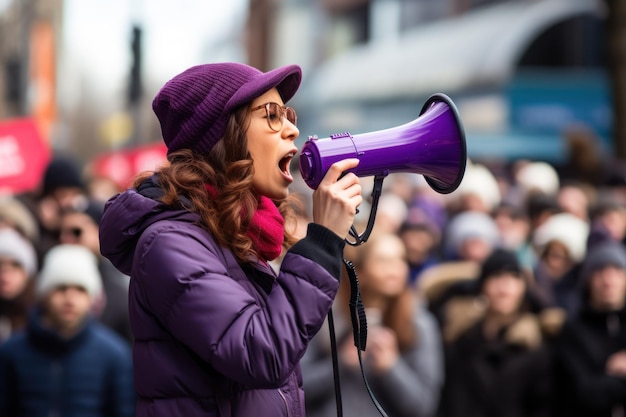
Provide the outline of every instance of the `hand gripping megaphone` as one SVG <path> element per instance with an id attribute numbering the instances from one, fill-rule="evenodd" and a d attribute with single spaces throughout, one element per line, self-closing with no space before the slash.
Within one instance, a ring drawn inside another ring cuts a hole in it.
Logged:
<path id="1" fill-rule="evenodd" d="M 430 187 L 439 193 L 448 194 L 457 189 L 465 172 L 467 154 L 464 130 L 456 107 L 448 96 L 438 93 L 428 98 L 417 119 L 398 127 L 351 136 L 348 132 L 335 134 L 323 140 L 311 135 L 305 143 L 300 154 L 300 172 L 306 184 L 315 190 L 332 164 L 343 159 L 356 158 L 360 160 L 358 166 L 348 171 L 354 173 L 359 177 L 375 176 L 372 196 L 372 208 L 366 231 L 360 235 L 352 228 L 350 234 L 355 238 L 355 242 L 346 241 L 355 246 L 365 242 L 371 232 L 384 177 L 391 173 L 400 172 L 422 174 Z"/>

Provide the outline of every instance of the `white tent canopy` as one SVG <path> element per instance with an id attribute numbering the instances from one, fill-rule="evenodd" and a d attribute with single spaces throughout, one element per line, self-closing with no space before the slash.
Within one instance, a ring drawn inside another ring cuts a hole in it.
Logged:
<path id="1" fill-rule="evenodd" d="M 314 102 L 323 103 L 342 101 L 409 98 L 441 90 L 450 91 L 461 90 L 468 87 L 486 85 L 500 85 L 510 78 L 521 55 L 537 36 L 556 23 L 581 14 L 600 13 L 600 2 L 596 0 L 542 0 L 535 1 L 502 3 L 454 18 L 434 22 L 407 32 L 397 39 L 383 40 L 354 48 L 328 61 L 314 71 L 305 84 Z"/>

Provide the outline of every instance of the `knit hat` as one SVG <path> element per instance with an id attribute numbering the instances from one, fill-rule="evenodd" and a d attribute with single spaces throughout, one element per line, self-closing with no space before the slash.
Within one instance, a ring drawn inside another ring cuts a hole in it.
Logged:
<path id="1" fill-rule="evenodd" d="M 43 179 L 42 192 L 44 196 L 49 195 L 60 188 L 75 188 L 84 189 L 84 185 L 79 164 L 74 158 L 66 155 L 57 155 L 48 164 L 44 173 Z"/>
<path id="2" fill-rule="evenodd" d="M 560 213 L 551 216 L 533 232 L 533 243 L 538 253 L 542 253 L 545 249 L 546 245 L 553 241 L 559 241 L 567 248 L 572 259 L 577 262 L 581 261 L 585 257 L 588 237 L 589 233 L 589 224 L 574 215 L 567 213 Z"/>
<path id="3" fill-rule="evenodd" d="M 608 266 L 614 266 L 624 270 L 626 270 L 626 250 L 623 245 L 618 242 L 611 242 L 607 241 L 598 245 L 592 249 L 590 251 L 583 264 L 581 274 L 582 282 L 586 283 L 591 277 L 593 273 Z"/>
<path id="4" fill-rule="evenodd" d="M 482 265 L 480 274 L 478 280 L 481 287 L 488 278 L 497 274 L 505 272 L 509 272 L 521 277 L 522 269 L 518 259 L 514 252 L 507 250 L 498 248 L 493 251 L 485 260 Z"/>
<path id="5" fill-rule="evenodd" d="M 66 244 L 56 246 L 49 250 L 45 256 L 42 269 L 39 275 L 37 286 L 37 296 L 43 297 L 56 287 L 64 285 L 74 285 L 84 287 L 93 299 L 101 294 L 102 288 L 102 282 L 97 263 L 97 259 L 94 254 L 85 247 L 80 245 Z"/>
<path id="6" fill-rule="evenodd" d="M 549 195 L 555 195 L 558 191 L 560 184 L 559 176 L 553 166 L 545 162 L 536 161 L 538 162 L 531 162 L 520 168 L 515 177 L 516 182 L 528 193 L 539 192 Z"/>
<path id="7" fill-rule="evenodd" d="M 465 174 L 456 193 L 457 196 L 475 195 L 482 201 L 488 210 L 494 209 L 501 202 L 501 194 L 499 186 L 495 177 L 488 168 L 481 164 L 471 163 L 467 165 Z"/>
<path id="8" fill-rule="evenodd" d="M 35 250 L 30 241 L 23 237 L 15 230 L 9 227 L 0 229 L 0 257 L 8 257 L 18 262 L 26 272 L 29 277 L 33 277 L 36 272 L 37 266 L 37 259 Z"/>
<path id="9" fill-rule="evenodd" d="M 494 248 L 501 242 L 500 233 L 493 219 L 486 213 L 474 211 L 466 211 L 460 213 L 453 217 L 447 226 L 445 240 L 445 249 L 448 256 L 456 256 L 461 246 L 466 239 L 475 238 L 481 239 Z"/>
<path id="10" fill-rule="evenodd" d="M 39 230 L 36 218 L 32 212 L 28 209 L 26 205 L 16 198 L 8 196 L 6 197 L 0 197 L 0 222 L 6 222 L 21 233 L 32 242 L 38 241 L 39 237 Z"/>
<path id="11" fill-rule="evenodd" d="M 229 117 L 237 108 L 252 101 L 275 86 L 285 103 L 294 96 L 301 82 L 301 68 L 296 65 L 283 66 L 266 73 L 247 65 L 238 63 L 214 63 L 194 66 L 177 75 L 166 83 L 157 94 L 152 103 L 153 109 L 160 123 L 164 141 L 168 148 L 168 154 L 181 149 L 190 149 L 202 153 L 208 152 L 224 135 Z"/>

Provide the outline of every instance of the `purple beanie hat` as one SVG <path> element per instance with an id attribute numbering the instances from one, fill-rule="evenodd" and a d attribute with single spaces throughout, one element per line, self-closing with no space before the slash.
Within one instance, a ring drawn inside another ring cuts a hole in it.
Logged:
<path id="1" fill-rule="evenodd" d="M 152 103 L 153 109 L 159 120 L 164 141 L 168 149 L 168 154 L 181 149 L 191 149 L 200 153 L 208 152 L 223 137 L 229 117 L 235 109 L 252 101 L 272 88 L 276 87 L 284 102 L 292 98 L 300 85 L 302 75 L 300 67 L 296 65 L 283 66 L 265 73 L 253 67 L 238 63 L 214 63 L 194 66 L 177 75 L 166 83 L 157 94 Z"/>

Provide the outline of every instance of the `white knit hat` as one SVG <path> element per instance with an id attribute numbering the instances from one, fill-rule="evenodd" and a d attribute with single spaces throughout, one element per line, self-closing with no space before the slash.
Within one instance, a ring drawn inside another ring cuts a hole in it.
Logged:
<path id="1" fill-rule="evenodd" d="M 495 177 L 488 168 L 481 164 L 468 164 L 466 168 L 465 174 L 456 192 L 456 196 L 475 195 L 481 199 L 487 209 L 491 211 L 501 202 L 501 194 L 499 186 Z"/>
<path id="2" fill-rule="evenodd" d="M 95 255 L 85 247 L 80 245 L 67 244 L 63 244 L 54 247 L 48 251 L 44 258 L 42 270 L 39 275 L 37 286 L 37 294 L 40 298 L 44 296 L 56 287 L 64 285 L 74 285 L 83 287 L 94 298 L 100 296 L 102 289 L 102 280 L 97 265 L 97 259 Z"/>
<path id="3" fill-rule="evenodd" d="M 553 241 L 559 241 L 567 248 L 571 257 L 576 261 L 582 261 L 586 254 L 587 241 L 589 233 L 589 224 L 574 215 L 567 213 L 560 213 L 551 216 L 533 232 L 533 244 L 540 255 L 548 244 Z"/>
<path id="4" fill-rule="evenodd" d="M 500 233 L 493 218 L 486 213 L 474 211 L 466 211 L 458 214 L 451 219 L 447 227 L 445 239 L 445 249 L 448 254 L 457 254 L 461 246 L 466 239 L 475 238 L 481 239 L 494 248 L 500 244 Z"/>
<path id="5" fill-rule="evenodd" d="M 30 241 L 20 235 L 15 229 L 8 227 L 4 228 L 0 228 L 0 256 L 10 258 L 18 262 L 30 278 L 36 273 L 37 265 L 36 253 L 34 248 Z"/>
<path id="6" fill-rule="evenodd" d="M 520 168 L 516 175 L 516 182 L 528 193 L 535 191 L 541 192 L 547 195 L 554 195 L 559 191 L 560 182 L 558 174 L 554 167 L 546 162 L 537 161 L 535 162 L 531 162 Z"/>

